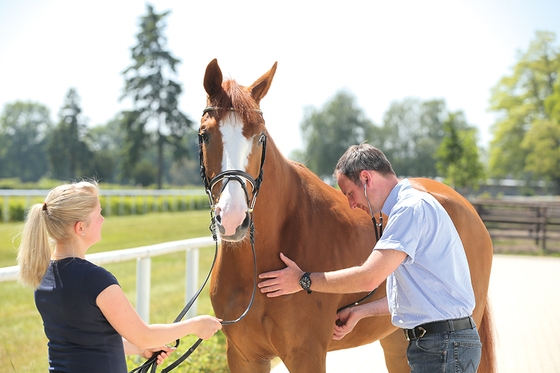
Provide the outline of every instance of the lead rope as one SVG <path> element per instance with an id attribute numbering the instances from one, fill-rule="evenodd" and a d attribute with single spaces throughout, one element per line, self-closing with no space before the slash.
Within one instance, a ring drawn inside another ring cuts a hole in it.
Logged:
<path id="1" fill-rule="evenodd" d="M 231 325 L 240 321 L 245 317 L 252 306 L 255 297 L 257 285 L 257 268 L 256 253 L 254 247 L 254 226 L 252 217 L 251 215 L 250 232 L 250 239 L 253 256 L 254 274 L 254 283 L 250 301 L 246 309 L 237 319 L 233 320 L 221 321 L 221 325 Z M 178 322 L 181 321 L 201 292 L 207 283 L 216 261 L 218 246 L 218 242 L 215 227 L 215 217 L 212 211 L 211 214 L 211 224 L 209 228 L 212 233 L 216 248 L 211 268 L 203 284 L 179 314 L 174 322 Z M 174 369 L 190 356 L 203 341 L 200 337 L 185 353 L 161 371 L 161 373 L 167 373 Z M 130 373 L 155 373 L 157 368 L 157 357 L 160 352 L 154 354 L 142 365 L 132 370 Z M 175 348 L 179 346 L 180 340 L 176 340 Z"/>
<path id="2" fill-rule="evenodd" d="M 192 306 L 205 286 L 209 278 L 215 263 L 216 262 L 218 246 L 217 236 L 215 232 L 214 223 L 214 217 L 212 214 L 210 228 L 215 244 L 215 252 L 211 268 L 203 284 L 185 306 L 176 318 L 175 317 L 174 323 L 181 321 L 188 311 Z M 157 368 L 157 357 L 162 351 L 155 353 L 140 366 L 139 366 L 128 373 L 155 373 Z M 161 371 L 163 373 L 169 372 L 179 365 L 195 351 L 202 341 L 203 340 L 199 338 L 184 354 Z M 181 341 L 177 339 L 174 347 L 177 348 Z"/>

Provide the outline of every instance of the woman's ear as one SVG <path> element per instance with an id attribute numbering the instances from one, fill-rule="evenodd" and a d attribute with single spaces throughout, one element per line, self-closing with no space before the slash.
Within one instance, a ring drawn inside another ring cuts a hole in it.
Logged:
<path id="1" fill-rule="evenodd" d="M 82 222 L 76 222 L 74 226 L 74 230 L 77 235 L 82 236 L 84 233 L 84 223 Z"/>

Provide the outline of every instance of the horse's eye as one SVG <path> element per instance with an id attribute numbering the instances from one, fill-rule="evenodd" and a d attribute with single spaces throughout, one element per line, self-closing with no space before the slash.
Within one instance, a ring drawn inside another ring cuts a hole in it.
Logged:
<path id="1" fill-rule="evenodd" d="M 203 131 L 205 132 L 200 132 L 199 135 L 202 141 L 206 144 L 208 144 L 209 140 L 209 136 L 207 132 Z"/>

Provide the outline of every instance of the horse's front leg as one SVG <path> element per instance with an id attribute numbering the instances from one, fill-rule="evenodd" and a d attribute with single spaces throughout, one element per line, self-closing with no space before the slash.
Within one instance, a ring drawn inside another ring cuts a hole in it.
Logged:
<path id="1" fill-rule="evenodd" d="M 299 351 L 295 351 L 283 359 L 284 364 L 290 373 L 326 373 L 326 348 L 301 348 Z"/>
<path id="2" fill-rule="evenodd" d="M 229 371 L 232 373 L 269 373 L 271 370 L 271 360 L 268 358 L 256 355 L 249 351 L 245 345 L 245 351 L 241 351 L 235 344 L 228 340 L 227 349 L 227 359 Z"/>

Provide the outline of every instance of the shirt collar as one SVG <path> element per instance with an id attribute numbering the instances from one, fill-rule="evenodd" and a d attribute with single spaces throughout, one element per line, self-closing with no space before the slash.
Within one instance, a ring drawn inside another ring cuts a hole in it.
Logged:
<path id="1" fill-rule="evenodd" d="M 389 214 L 397 202 L 399 193 L 403 190 L 411 188 L 410 181 L 406 178 L 398 182 L 395 186 L 391 191 L 384 204 L 382 208 L 382 212 L 387 216 L 389 216 Z"/>

